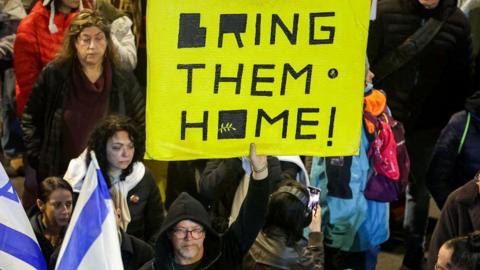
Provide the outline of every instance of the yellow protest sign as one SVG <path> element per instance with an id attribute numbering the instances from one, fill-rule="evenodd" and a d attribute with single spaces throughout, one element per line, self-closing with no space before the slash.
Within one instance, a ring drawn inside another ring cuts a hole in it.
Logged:
<path id="1" fill-rule="evenodd" d="M 359 147 L 363 101 L 363 85 L 365 74 L 365 61 L 370 1 L 356 0 L 241 0 L 156 0 L 148 2 L 147 21 L 148 73 L 146 129 L 147 133 L 147 157 L 162 160 L 176 160 L 231 157 L 247 155 L 249 142 L 256 142 L 259 154 L 282 155 L 313 155 L 332 156 L 357 154 Z"/>

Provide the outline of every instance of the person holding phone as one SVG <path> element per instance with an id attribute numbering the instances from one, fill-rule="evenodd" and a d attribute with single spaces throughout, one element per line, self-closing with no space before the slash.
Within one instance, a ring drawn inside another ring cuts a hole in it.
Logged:
<path id="1" fill-rule="evenodd" d="M 315 188 L 308 189 L 297 181 L 291 180 L 286 180 L 280 186 L 271 196 L 268 205 L 267 214 L 265 224 L 243 261 L 242 269 L 290 269 L 294 270 L 299 269 L 323 269 L 324 263 L 323 240 L 323 235 L 321 231 L 321 210 L 318 203 L 319 195 L 319 190 Z M 310 229 L 309 238 L 308 240 L 303 237 L 303 231 L 308 225 Z"/>

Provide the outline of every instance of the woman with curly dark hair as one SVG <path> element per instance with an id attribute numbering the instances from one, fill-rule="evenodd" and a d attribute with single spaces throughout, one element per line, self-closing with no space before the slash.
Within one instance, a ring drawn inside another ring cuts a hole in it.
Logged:
<path id="1" fill-rule="evenodd" d="M 99 165 L 110 191 L 116 195 L 116 205 L 120 206 L 122 215 L 121 220 L 121 228 L 128 233 L 153 245 L 156 239 L 164 217 L 163 207 L 159 190 L 151 173 L 141 161 L 144 153 L 143 144 L 143 139 L 132 120 L 126 117 L 115 115 L 110 115 L 92 132 L 88 144 L 87 150 L 77 158 L 71 161 L 64 178 L 72 185 L 75 192 L 80 192 L 89 162 L 86 153 L 90 151 L 95 151 Z"/>

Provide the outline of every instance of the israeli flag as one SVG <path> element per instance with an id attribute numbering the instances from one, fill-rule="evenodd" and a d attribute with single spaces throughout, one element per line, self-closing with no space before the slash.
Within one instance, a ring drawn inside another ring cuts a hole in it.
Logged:
<path id="1" fill-rule="evenodd" d="M 47 266 L 45 260 L 30 223 L 17 195 L 3 167 L 0 164 L 0 269 L 31 269 L 46 270 Z"/>
<path id="2" fill-rule="evenodd" d="M 110 269 L 114 270 L 123 269 L 120 248 L 118 231 L 115 218 L 115 213 L 108 189 L 104 178 L 99 168 L 95 155 L 92 150 L 91 154 L 91 160 L 69 225 L 67 229 L 65 237 L 63 241 L 55 269 L 62 270 L 86 269 L 105 270 Z"/>

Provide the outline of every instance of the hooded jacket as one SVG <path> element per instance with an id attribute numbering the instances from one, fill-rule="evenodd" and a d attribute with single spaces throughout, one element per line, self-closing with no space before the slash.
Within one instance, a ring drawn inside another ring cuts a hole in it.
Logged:
<path id="1" fill-rule="evenodd" d="M 426 183 L 432 196 L 441 210 L 449 194 L 453 191 L 472 179 L 480 168 L 480 158 L 478 154 L 480 150 L 480 89 L 467 99 L 465 106 L 465 110 L 455 113 L 442 131 L 435 146 L 430 164 L 427 173 Z M 466 132 L 463 144 L 460 148 L 460 143 L 464 134 Z M 467 119 L 469 113 L 470 115 L 470 122 L 467 126 Z M 480 77 L 480 72 L 476 74 Z"/>
<path id="2" fill-rule="evenodd" d="M 379 2 L 378 7 L 377 19 L 373 21 L 370 27 L 368 45 L 368 57 L 374 74 L 377 70 L 377 65 L 384 56 L 395 49 L 424 24 L 430 18 L 445 20 L 444 25 L 427 46 L 411 60 L 381 81 L 374 77 L 375 88 L 382 89 L 387 93 L 388 105 L 392 111 L 394 118 L 404 123 L 407 131 L 411 129 L 442 128 L 453 113 L 462 109 L 465 98 L 472 94 L 472 53 L 469 22 L 465 16 L 456 6 L 457 0 L 441 0 L 436 8 L 430 10 L 423 7 L 418 0 L 384 0 Z"/>
<path id="3" fill-rule="evenodd" d="M 166 218 L 162 226 L 160 234 L 156 244 L 156 256 L 154 260 L 144 265 L 140 270 L 173 270 L 173 264 L 174 258 L 173 247 L 168 237 L 169 230 L 182 220 L 191 220 L 202 225 L 205 229 L 204 254 L 200 264 L 197 269 L 239 269 L 243 258 L 246 253 L 255 240 L 256 236 L 263 226 L 265 213 L 266 214 L 269 190 L 269 185 L 270 175 L 266 179 L 258 181 L 251 181 L 248 194 L 244 202 L 238 218 L 224 234 L 220 235 L 213 229 L 207 212 L 200 202 L 184 192 L 180 194 L 170 207 Z"/>
<path id="4" fill-rule="evenodd" d="M 65 32 L 76 13 L 73 12 L 66 15 L 58 11 L 54 17 L 54 23 L 59 32 L 54 33 L 50 33 L 49 26 L 50 10 L 42 5 L 42 1 L 38 1 L 33 8 L 29 15 L 22 20 L 17 30 L 17 34 L 14 46 L 14 66 L 17 80 L 16 85 L 16 103 L 17 115 L 21 116 L 33 86 L 43 67 L 47 65 L 55 56 L 62 46 L 63 38 Z"/>

